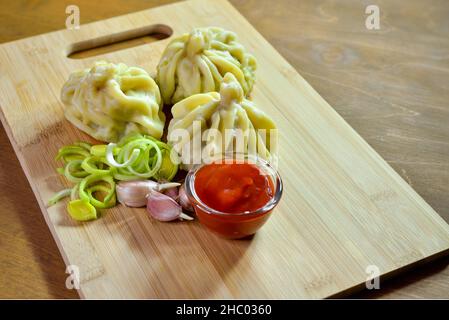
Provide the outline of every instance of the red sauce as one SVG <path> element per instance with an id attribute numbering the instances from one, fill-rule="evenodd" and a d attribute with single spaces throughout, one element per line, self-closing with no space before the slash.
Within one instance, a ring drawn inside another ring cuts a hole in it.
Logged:
<path id="1" fill-rule="evenodd" d="M 255 213 L 244 214 L 248 212 L 253 212 L 265 206 L 274 196 L 275 191 L 274 187 L 274 183 L 271 177 L 261 173 L 256 165 L 245 163 L 227 163 L 222 164 L 216 163 L 205 166 L 198 170 L 195 175 L 194 188 L 198 198 L 210 208 L 217 210 L 226 214 L 218 214 L 208 210 L 194 201 L 193 205 L 200 222 L 211 230 L 227 238 L 233 239 L 246 237 L 255 233 L 267 220 L 271 214 L 272 210 L 263 211 Z"/>
<path id="2" fill-rule="evenodd" d="M 229 163 L 217 164 L 213 163 L 205 166 L 199 170 L 196 174 L 194 187 L 198 197 L 209 207 L 222 212 L 231 213 L 241 213 L 256 210 L 263 207 L 273 196 L 274 192 L 273 183 L 269 176 L 261 174 L 260 170 L 254 164 L 244 163 Z"/>

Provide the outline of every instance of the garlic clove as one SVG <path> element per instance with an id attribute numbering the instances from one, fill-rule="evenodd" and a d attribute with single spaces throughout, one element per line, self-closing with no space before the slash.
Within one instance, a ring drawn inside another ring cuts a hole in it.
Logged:
<path id="1" fill-rule="evenodd" d="M 175 200 L 168 196 L 157 191 L 151 190 L 148 195 L 147 200 L 147 210 L 150 215 L 154 218 L 160 221 L 171 221 L 180 218 L 182 212 L 182 208 Z"/>
<path id="2" fill-rule="evenodd" d="M 176 201 L 178 200 L 178 187 L 174 187 L 167 189 L 163 191 L 163 193 L 171 198 Z"/>
<path id="3" fill-rule="evenodd" d="M 194 210 L 192 205 L 185 191 L 185 186 L 186 185 L 182 184 L 179 189 L 178 194 L 178 200 L 182 207 L 184 209 L 188 211 L 193 212 Z"/>
<path id="4" fill-rule="evenodd" d="M 119 182 L 116 186 L 116 192 L 118 201 L 123 204 L 129 207 L 142 207 L 146 206 L 147 202 L 147 196 L 151 190 L 162 190 L 176 187 L 180 185 L 179 183 L 170 183 L 158 184 L 157 182 L 150 180 L 134 180 L 132 181 L 123 181 Z"/>
<path id="5" fill-rule="evenodd" d="M 181 185 L 180 183 L 172 182 L 168 182 L 164 183 L 159 183 L 157 188 L 154 190 L 161 191 L 176 188 L 180 186 Z"/>
<path id="6" fill-rule="evenodd" d="M 144 207 L 146 204 L 146 197 L 150 190 L 156 188 L 158 184 L 154 181 L 148 180 L 138 180 L 134 181 L 123 181 L 119 182 L 116 186 L 116 192 L 118 201 L 123 204 L 129 207 Z"/>
<path id="7" fill-rule="evenodd" d="M 159 180 L 160 186 L 164 186 L 166 187 L 160 188 L 156 191 L 162 191 L 163 194 L 167 195 L 176 201 L 178 201 L 178 188 L 180 184 L 176 183 L 176 186 L 170 187 L 171 184 L 166 182 L 165 180 Z"/>
<path id="8" fill-rule="evenodd" d="M 194 220 L 194 218 L 182 212 L 181 213 L 179 217 L 180 220 L 186 220 L 190 221 Z"/>

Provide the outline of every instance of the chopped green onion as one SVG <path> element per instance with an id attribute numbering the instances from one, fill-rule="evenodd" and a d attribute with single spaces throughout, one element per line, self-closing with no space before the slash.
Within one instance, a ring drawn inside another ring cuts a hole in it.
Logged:
<path id="1" fill-rule="evenodd" d="M 73 144 L 74 146 L 78 146 L 83 148 L 87 150 L 87 151 L 91 151 L 90 150 L 92 146 L 92 144 L 86 142 L 78 141 Z"/>
<path id="2" fill-rule="evenodd" d="M 51 197 L 48 202 L 48 206 L 51 206 L 55 204 L 61 200 L 62 199 L 69 196 L 71 193 L 72 189 L 70 188 L 68 189 L 64 189 L 58 192 Z"/>
<path id="3" fill-rule="evenodd" d="M 67 163 L 64 170 L 64 174 L 66 178 L 70 181 L 75 183 L 79 182 L 85 177 L 90 174 L 83 169 L 82 169 L 81 165 L 83 161 L 81 160 L 72 160 Z"/>
<path id="4" fill-rule="evenodd" d="M 113 150 L 116 146 L 117 145 L 113 143 L 109 143 L 107 147 L 106 152 L 106 159 L 109 165 L 114 166 L 112 167 L 119 168 L 126 167 L 133 164 L 134 162 L 138 157 L 140 153 L 140 149 L 136 149 L 132 150 L 132 154 L 131 157 L 127 158 L 123 163 L 118 163 L 114 158 L 113 154 Z"/>
<path id="5" fill-rule="evenodd" d="M 135 180 L 152 178 L 169 181 L 175 176 L 178 170 L 178 163 L 172 163 L 170 146 L 150 136 L 139 134 L 132 134 L 122 139 L 118 144 L 111 143 L 107 145 L 92 145 L 86 142 L 77 142 L 59 149 L 56 159 L 62 159 L 65 167 L 56 169 L 58 173 L 62 174 L 70 181 L 77 184 L 72 188 L 60 191 L 50 199 L 49 206 L 66 197 L 70 196 L 71 200 L 66 207 L 74 220 L 85 221 L 97 218 L 97 209 L 110 208 L 116 204 L 115 180 Z"/>
<path id="6" fill-rule="evenodd" d="M 104 157 L 106 156 L 107 145 L 103 145 L 105 144 L 101 145 L 95 145 L 91 147 L 90 152 L 93 156 Z M 117 155 L 119 153 L 120 149 L 121 148 L 117 147 L 113 149 L 113 155 Z"/>
<path id="7" fill-rule="evenodd" d="M 85 158 L 81 164 L 81 166 L 84 170 L 90 174 L 97 174 L 108 173 L 112 170 L 110 168 L 106 169 L 103 169 L 102 166 L 105 165 L 109 167 L 109 165 L 104 157 L 92 156 L 90 157 Z"/>
<path id="8" fill-rule="evenodd" d="M 158 172 L 156 177 L 158 180 L 162 180 L 171 181 L 174 177 L 176 174 L 178 170 L 178 165 L 174 164 L 171 160 L 170 155 L 170 150 L 166 149 L 162 151 L 162 161 L 161 166 Z"/>
<path id="9" fill-rule="evenodd" d="M 71 200 L 75 200 L 79 197 L 78 196 L 79 183 L 77 184 L 73 187 L 71 191 L 70 198 Z"/>
<path id="10" fill-rule="evenodd" d="M 97 218 L 97 212 L 95 208 L 92 204 L 89 203 L 89 201 L 81 199 L 76 199 L 78 200 L 73 200 L 68 203 L 67 208 L 67 209 L 69 213 L 72 218 L 78 221 L 85 221 L 92 220 Z"/>
<path id="11" fill-rule="evenodd" d="M 95 145 L 91 147 L 90 152 L 93 156 L 96 156 L 101 157 L 105 156 L 106 152 L 107 145 Z"/>
<path id="12" fill-rule="evenodd" d="M 109 208 L 115 206 L 116 202 L 115 183 L 111 175 L 105 174 L 92 174 L 83 179 L 80 183 L 78 191 L 79 193 L 80 199 L 88 201 L 97 208 Z M 102 202 L 95 198 L 93 193 L 97 191 L 103 191 L 107 193 Z M 109 188 L 97 188 L 101 182 L 105 182 L 109 184 Z"/>
<path id="13" fill-rule="evenodd" d="M 87 150 L 83 147 L 72 145 L 68 146 L 66 146 L 60 149 L 59 150 L 55 160 L 58 160 L 62 158 L 64 162 L 68 162 L 74 160 L 81 160 L 90 155 L 89 151 Z"/>
<path id="14" fill-rule="evenodd" d="M 106 153 L 106 158 L 110 166 L 117 168 L 117 171 L 112 174 L 116 180 L 130 180 L 154 178 L 158 178 L 158 173 L 162 166 L 163 158 L 162 150 L 171 150 L 169 146 L 151 137 L 139 135 L 133 135 L 132 138 L 126 137 L 116 145 L 121 147 L 115 160 L 111 151 L 117 146 L 114 144 L 109 144 Z M 176 168 L 173 168 L 169 174 L 162 174 L 161 176 L 172 179 L 176 173 L 172 174 L 171 173 L 177 170 L 177 165 L 173 164 Z"/>

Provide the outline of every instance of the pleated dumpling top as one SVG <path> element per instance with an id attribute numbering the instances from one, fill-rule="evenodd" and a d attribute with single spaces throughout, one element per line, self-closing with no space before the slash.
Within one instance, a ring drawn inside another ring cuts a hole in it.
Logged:
<path id="1" fill-rule="evenodd" d="M 170 122 L 168 130 L 168 140 L 180 156 L 184 168 L 190 168 L 194 164 L 198 164 L 198 154 L 211 156 L 230 152 L 249 153 L 270 160 L 270 144 L 271 130 L 276 129 L 276 125 L 268 115 L 256 107 L 253 102 L 245 98 L 243 89 L 235 76 L 231 73 L 227 73 L 224 77 L 219 92 L 212 92 L 193 95 L 175 104 L 171 110 L 173 118 Z"/>
<path id="2" fill-rule="evenodd" d="M 224 75 L 229 72 L 233 74 L 240 84 L 246 97 L 252 89 L 255 80 L 256 60 L 238 41 L 235 33 L 216 27 L 207 28 L 196 28 L 189 34 L 185 34 L 171 41 L 165 50 L 157 67 L 157 81 L 161 91 L 164 103 L 173 104 L 194 94 L 218 91 Z"/>
<path id="3" fill-rule="evenodd" d="M 145 70 L 137 67 L 129 67 L 123 63 L 115 64 L 102 61 L 95 63 L 92 68 L 76 72 L 71 75 L 64 85 L 61 92 L 61 98 L 66 107 L 65 112 L 66 118 L 77 127 L 91 136 L 99 140 L 109 142 L 116 142 L 129 133 L 133 132 L 147 134 L 159 139 L 163 133 L 165 117 L 161 110 L 161 97 L 159 89 L 156 83 Z"/>

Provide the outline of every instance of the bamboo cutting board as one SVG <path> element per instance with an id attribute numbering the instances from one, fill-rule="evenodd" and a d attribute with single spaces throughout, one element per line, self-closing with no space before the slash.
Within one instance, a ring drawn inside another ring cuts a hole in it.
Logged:
<path id="1" fill-rule="evenodd" d="M 195 0 L 144 11 L 82 26 L 80 30 L 65 30 L 0 45 L 0 95 L 1 119 L 34 192 L 47 222 L 67 265 L 75 265 L 80 269 L 80 296 L 88 298 L 321 298 L 347 292 L 363 286 L 368 276 L 367 266 L 375 265 L 384 276 L 447 252 L 449 248 L 449 227 L 349 125 L 343 120 L 236 10 L 224 0 Z M 105 211 L 102 218 L 90 223 L 79 224 L 69 218 L 64 203 L 46 209 L 45 204 L 54 192 L 64 187 L 65 183 L 55 172 L 56 164 L 53 159 L 59 147 L 77 140 L 88 138 L 64 119 L 59 93 L 64 82 L 72 71 L 92 65 L 93 61 L 103 59 L 139 66 L 153 72 L 169 39 L 84 59 L 71 59 L 66 56 L 75 51 L 156 31 L 167 33 L 172 29 L 174 35 L 189 31 L 194 27 L 211 25 L 220 26 L 237 32 L 241 41 L 258 59 L 257 82 L 253 96 L 257 105 L 273 117 L 279 128 L 280 170 L 285 186 L 283 199 L 268 222 L 252 240 L 233 241 L 221 239 L 207 231 L 198 223 L 161 223 L 150 219 L 143 209 L 132 209 L 119 206 Z"/>

